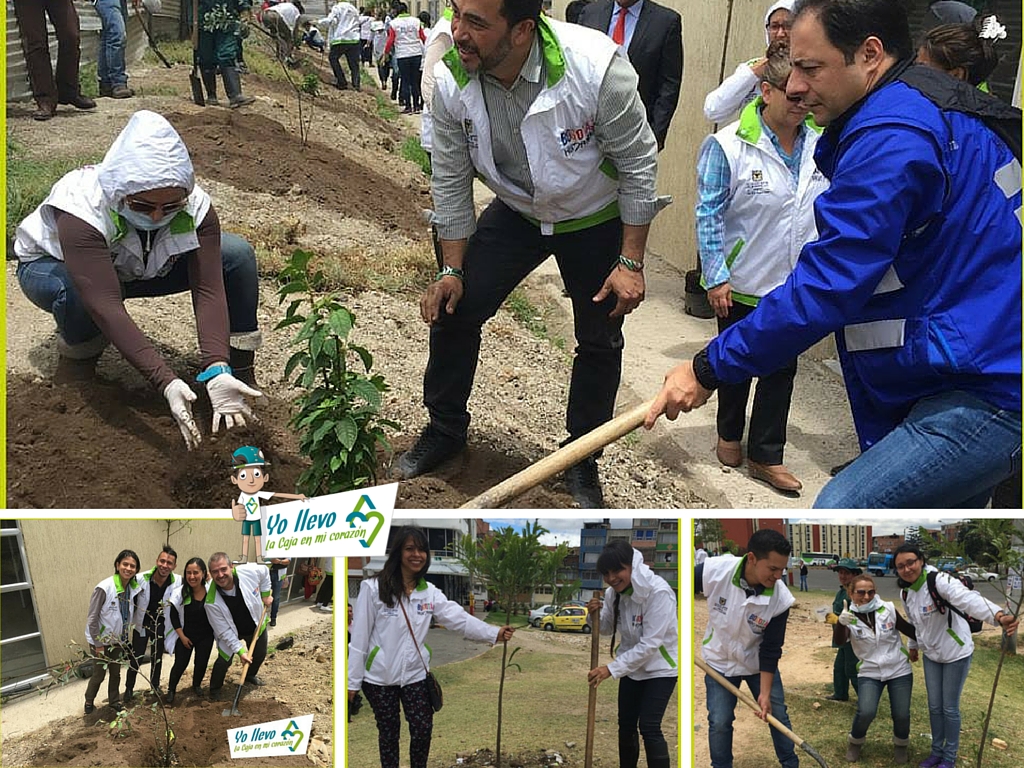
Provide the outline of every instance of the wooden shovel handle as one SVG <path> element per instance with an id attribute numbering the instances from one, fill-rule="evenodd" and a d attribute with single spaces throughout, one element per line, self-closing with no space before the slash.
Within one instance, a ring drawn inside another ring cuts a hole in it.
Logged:
<path id="1" fill-rule="evenodd" d="M 585 751 L 585 768 L 591 768 L 593 757 L 597 694 L 597 687 L 592 686 L 589 690 L 588 707 L 587 732 Z M 593 624 L 591 639 L 591 661 L 590 668 L 595 669 L 599 663 L 600 615 L 600 610 Z M 602 592 L 595 590 L 592 596 L 596 598 L 601 597 Z"/>
<path id="2" fill-rule="evenodd" d="M 507 501 L 514 498 L 558 473 L 574 465 L 591 454 L 631 432 L 643 423 L 654 401 L 650 400 L 623 413 L 516 474 L 463 504 L 462 509 L 482 509 L 495 508 Z"/>

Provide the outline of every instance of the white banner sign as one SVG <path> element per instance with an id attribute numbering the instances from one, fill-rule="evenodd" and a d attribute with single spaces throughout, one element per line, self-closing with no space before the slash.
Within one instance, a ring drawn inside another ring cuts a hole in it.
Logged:
<path id="1" fill-rule="evenodd" d="M 232 758 L 261 757 L 306 754 L 314 715 L 313 714 L 226 730 Z"/>
<path id="2" fill-rule="evenodd" d="M 264 557 L 347 557 L 384 555 L 398 487 L 397 483 L 372 488 L 265 506 L 262 510 L 262 550 Z"/>

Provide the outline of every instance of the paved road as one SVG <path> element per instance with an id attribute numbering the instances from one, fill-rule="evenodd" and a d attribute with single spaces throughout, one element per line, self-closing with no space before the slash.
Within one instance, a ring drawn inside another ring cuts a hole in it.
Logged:
<path id="1" fill-rule="evenodd" d="M 484 643 L 478 643 L 464 639 L 459 633 L 449 631 L 441 627 L 437 627 L 428 630 L 427 643 L 432 651 L 432 658 L 431 667 L 435 668 L 447 664 L 472 658 L 481 654 L 488 650 L 490 646 Z M 495 626 L 494 631 L 496 636 L 499 627 Z"/>
<path id="2" fill-rule="evenodd" d="M 810 568 L 808 578 L 808 585 L 811 590 L 828 590 L 833 592 L 839 587 L 838 575 L 824 568 Z M 897 583 L 897 578 L 891 574 L 880 578 L 875 576 L 875 583 L 883 600 L 894 602 L 899 606 L 900 600 L 900 588 Z M 986 584 L 975 584 L 975 588 L 984 596 L 996 602 L 1000 602 L 1000 582 L 996 582 L 992 585 Z M 798 571 L 793 574 L 793 582 L 792 589 L 798 598 L 799 576 Z"/>

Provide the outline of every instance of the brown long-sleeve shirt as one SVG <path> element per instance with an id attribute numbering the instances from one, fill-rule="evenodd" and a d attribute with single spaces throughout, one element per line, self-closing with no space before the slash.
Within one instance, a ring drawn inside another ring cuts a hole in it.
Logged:
<path id="1" fill-rule="evenodd" d="M 98 230 L 72 214 L 58 210 L 56 217 L 57 232 L 69 275 L 88 312 L 103 334 L 148 381 L 161 392 L 177 376 L 127 312 L 122 299 L 121 284 L 114 268 L 109 247 Z M 182 256 L 187 259 L 188 277 L 196 318 L 202 368 L 218 361 L 227 361 L 229 353 L 229 324 L 222 269 L 219 220 L 212 206 L 197 229 L 199 248 Z"/>

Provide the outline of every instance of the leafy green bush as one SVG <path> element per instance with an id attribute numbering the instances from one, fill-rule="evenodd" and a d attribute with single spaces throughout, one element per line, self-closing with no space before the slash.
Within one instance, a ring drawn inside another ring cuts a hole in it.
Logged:
<path id="1" fill-rule="evenodd" d="M 407 137 L 401 148 L 401 154 L 404 159 L 411 161 L 419 165 L 425 175 L 429 177 L 432 173 L 430 156 L 422 147 L 418 138 L 414 136 Z"/>
<path id="2" fill-rule="evenodd" d="M 280 276 L 285 284 L 278 290 L 279 304 L 292 297 L 284 318 L 277 325 L 278 329 L 296 325 L 301 326 L 291 345 L 299 348 L 286 363 L 285 378 L 303 392 L 296 398 L 290 425 L 300 433 L 299 452 L 311 459 L 312 465 L 302 473 L 297 484 L 300 490 L 310 496 L 341 492 L 371 485 L 376 482 L 378 467 L 376 452 L 378 445 L 391 452 L 384 428 L 398 429 L 398 423 L 381 417 L 382 393 L 389 390 L 383 376 L 371 373 L 373 358 L 368 350 L 349 341 L 348 337 L 355 323 L 355 316 L 330 293 L 319 295 L 316 290 L 326 281 L 323 272 L 310 270 L 311 253 L 296 249 Z M 304 303 L 308 306 L 307 315 L 301 312 Z"/>

